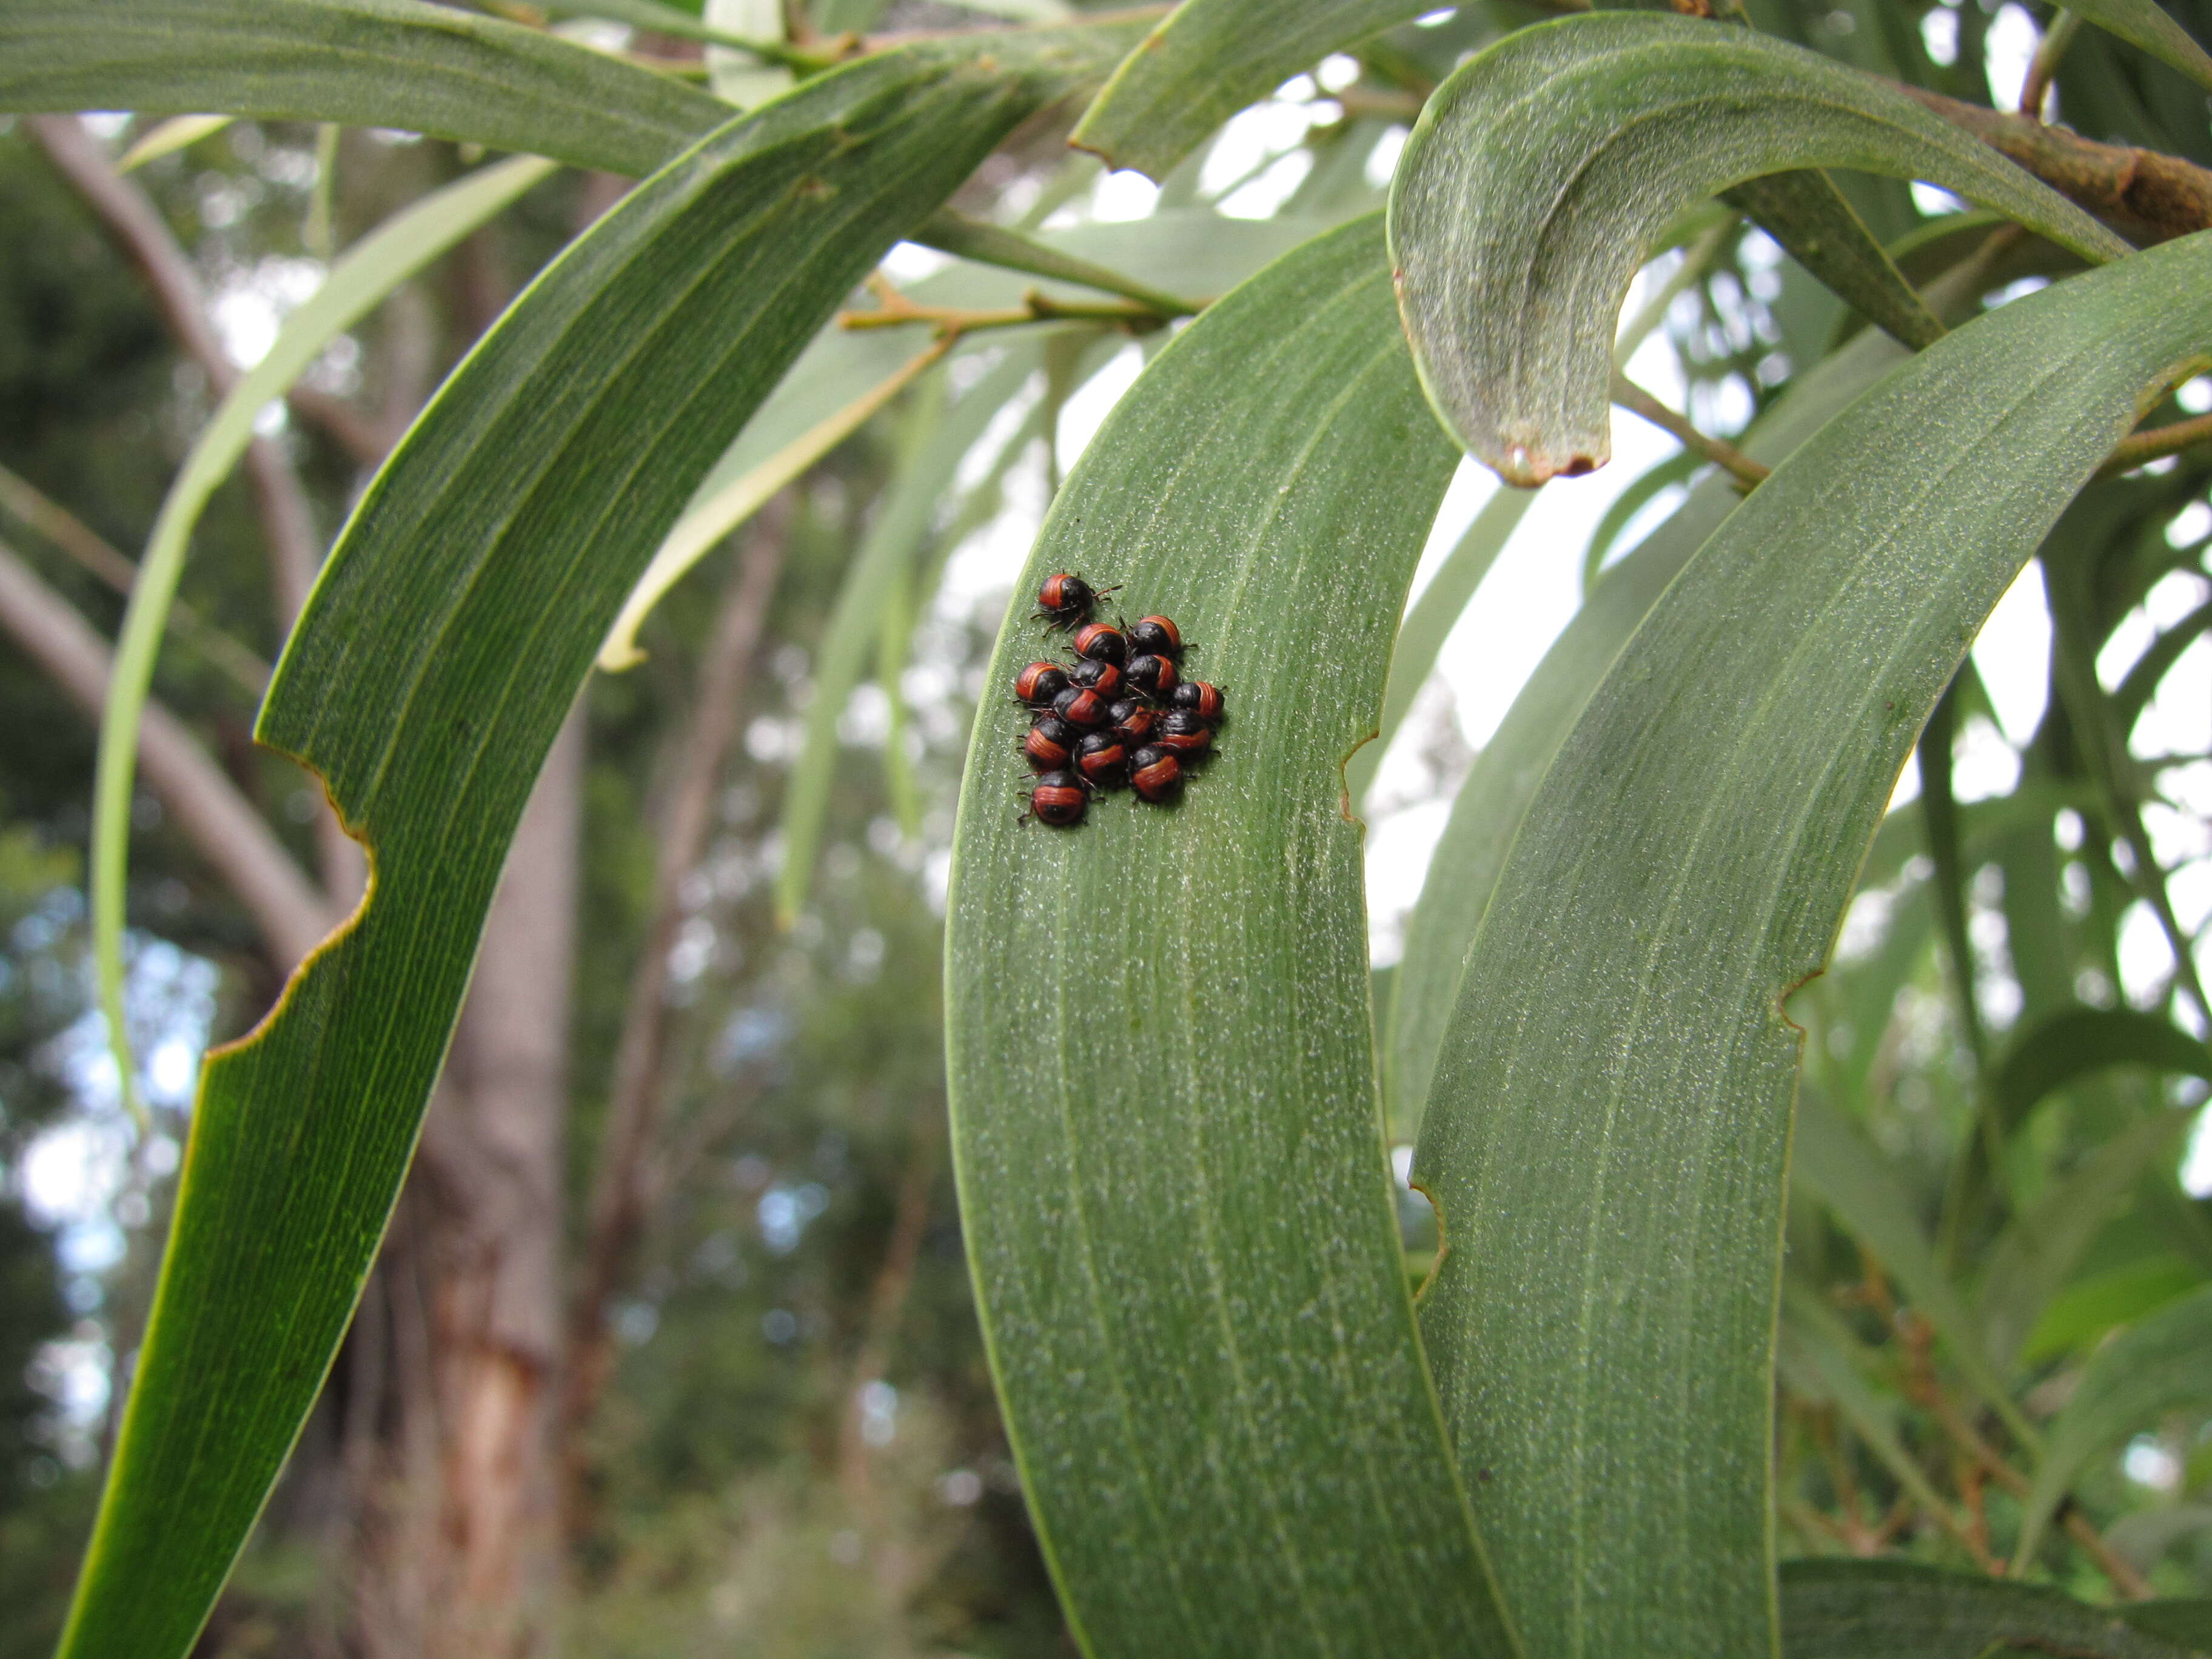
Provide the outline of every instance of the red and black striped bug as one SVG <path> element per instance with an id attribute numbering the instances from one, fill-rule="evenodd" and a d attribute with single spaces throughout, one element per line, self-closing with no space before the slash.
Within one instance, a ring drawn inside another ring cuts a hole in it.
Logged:
<path id="1" fill-rule="evenodd" d="M 1187 710 L 1176 709 L 1169 711 L 1160 721 L 1153 740 L 1156 744 L 1179 756 L 1186 765 L 1206 754 L 1212 742 L 1212 729 L 1198 715 Z"/>
<path id="2" fill-rule="evenodd" d="M 1130 759 L 1130 781 L 1138 794 L 1146 801 L 1159 804 L 1173 799 L 1180 790 L 1184 773 L 1176 755 L 1158 745 L 1147 745 L 1136 750 Z"/>
<path id="3" fill-rule="evenodd" d="M 1159 711 L 1150 704 L 1131 696 L 1114 702 L 1109 709 L 1109 723 L 1115 734 L 1132 750 L 1148 743 L 1160 717 Z"/>
<path id="4" fill-rule="evenodd" d="M 1081 822 L 1087 806 L 1089 792 L 1076 774 L 1063 770 L 1046 773 L 1037 778 L 1028 797 L 1026 813 L 1051 827 L 1071 827 Z"/>
<path id="5" fill-rule="evenodd" d="M 1121 632 L 1103 623 L 1088 623 L 1078 629 L 1073 639 L 1073 648 L 1079 657 L 1121 667 L 1126 663 L 1128 653 L 1128 641 Z"/>
<path id="6" fill-rule="evenodd" d="M 1094 691 L 1103 699 L 1112 700 L 1121 693 L 1123 671 L 1109 662 L 1085 659 L 1076 664 L 1067 672 L 1068 684 Z"/>
<path id="7" fill-rule="evenodd" d="M 1161 656 L 1179 663 L 1184 647 L 1179 629 L 1171 618 L 1156 615 L 1141 617 L 1136 623 L 1127 626 L 1127 642 L 1134 651 Z"/>
<path id="8" fill-rule="evenodd" d="M 1102 789 L 1119 788 L 1127 782 L 1128 751 L 1118 738 L 1108 732 L 1098 732 L 1082 737 L 1076 750 L 1075 768 L 1090 784 Z"/>
<path id="9" fill-rule="evenodd" d="M 1206 682 L 1193 680 L 1181 683 L 1173 688 L 1167 699 L 1173 708 L 1194 714 L 1210 725 L 1218 725 L 1225 711 L 1224 695 L 1220 689 Z"/>
<path id="10" fill-rule="evenodd" d="M 1095 728 L 1106 723 L 1108 702 L 1097 692 L 1087 688 L 1071 685 L 1055 697 L 1051 707 L 1052 713 L 1072 726 L 1086 730 Z"/>
<path id="11" fill-rule="evenodd" d="M 1170 694 L 1179 679 L 1174 663 L 1167 657 L 1145 653 L 1131 659 L 1123 672 L 1127 682 L 1138 690 L 1155 697 L 1163 697 Z"/>
<path id="12" fill-rule="evenodd" d="M 1071 761 L 1078 735 L 1072 726 L 1054 715 L 1046 714 L 1039 717 L 1024 737 L 1022 749 L 1031 769 L 1041 773 L 1066 769 Z"/>
<path id="13" fill-rule="evenodd" d="M 1035 707 L 1048 707 L 1052 701 L 1068 684 L 1066 671 L 1061 665 L 1047 661 L 1035 661 L 1026 665 L 1017 677 L 1014 690 L 1018 700 Z"/>
<path id="14" fill-rule="evenodd" d="M 1101 594 L 1079 575 L 1058 572 L 1048 577 L 1039 589 L 1037 599 L 1040 617 L 1056 628 L 1070 628 L 1088 620 L 1093 605 Z M 1111 592 L 1119 590 L 1109 587 L 1102 592 Z"/>

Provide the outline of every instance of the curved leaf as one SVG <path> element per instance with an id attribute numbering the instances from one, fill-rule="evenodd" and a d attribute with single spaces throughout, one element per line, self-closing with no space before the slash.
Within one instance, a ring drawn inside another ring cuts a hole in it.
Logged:
<path id="1" fill-rule="evenodd" d="M 1440 417 L 1468 450 L 1516 484 L 1589 471 L 1608 458 L 1608 365 L 1613 328 L 1644 246 L 1662 227 L 1699 198 L 1763 173 L 1838 166 L 1934 182 L 1994 207 L 2093 258 L 2118 258 L 2127 246 L 2069 202 L 1884 83 L 1804 49 L 1751 33 L 1659 15 L 1611 13 L 1566 18 L 1513 33 L 1457 70 L 1427 105 L 1402 155 L 1390 195 L 1390 237 L 1402 311 L 1424 381 Z"/>
<path id="2" fill-rule="evenodd" d="M 1991 1088 L 2007 1131 L 2019 1127 L 2042 1098 L 2081 1077 L 2114 1066 L 2130 1065 L 2212 1080 L 2212 1048 L 2164 1018 L 2130 1008 L 2075 1006 L 2054 1013 L 2017 1038 L 1997 1066 Z"/>
<path id="3" fill-rule="evenodd" d="M 1607 574 L 1539 665 L 1471 769 L 1457 796 L 1407 929 L 1383 1040 L 1386 1098 L 1394 1133 L 1411 1134 L 1428 1097 L 1438 1043 L 1456 1000 L 1464 963 L 1512 837 L 1547 766 L 1607 667 L 1668 581 L 1741 499 L 1729 481 L 1714 477 L 1695 487 L 1681 507 Z M 1887 338 L 1871 336 L 1804 374 L 1742 441 L 1746 453 L 1769 465 L 1777 463 L 1905 355 Z"/>
<path id="4" fill-rule="evenodd" d="M 644 660 L 635 635 L 650 611 L 714 546 L 790 482 L 850 434 L 933 361 L 939 347 L 921 344 L 916 330 L 824 330 L 703 481 L 622 610 L 598 660 L 604 672 L 622 672 Z M 1139 273 L 1134 288 L 1165 280 L 1191 280 L 1207 292 L 1231 285 L 1323 228 L 1310 220 L 1233 220 L 1206 210 L 1164 212 L 1142 220 L 1081 225 L 1040 235 L 1038 248 L 1068 269 L 1109 275 L 1097 262 L 1106 259 Z M 1014 305 L 1028 286 L 1000 270 L 969 264 L 939 271 L 906 291 L 919 306 L 986 308 Z M 986 334 L 956 345 L 952 354 L 997 349 Z M 940 212 L 909 235 L 919 240 L 945 217 Z M 962 246 L 991 252 L 963 234 Z"/>
<path id="5" fill-rule="evenodd" d="M 839 752 L 838 720 L 879 643 L 884 614 L 912 574 L 947 483 L 1000 410 L 1042 367 L 1042 341 L 1032 337 L 1018 343 L 947 411 L 939 401 L 926 436 L 911 434 L 867 533 L 850 561 L 817 651 L 801 749 L 786 779 L 781 820 L 782 854 L 775 889 L 778 920 L 786 926 L 796 919 L 811 887 Z"/>
<path id="6" fill-rule="evenodd" d="M 1134 168 L 1159 182 L 1229 118 L 1342 46 L 1432 9 L 1425 0 L 1185 0 L 1127 57 L 1079 122 L 1070 142 L 1102 156 L 1111 168 Z"/>
<path id="7" fill-rule="evenodd" d="M 1371 217 L 1305 246 L 1218 302 L 1172 342 L 1112 413 L 1057 498 L 1003 629 L 987 685 L 1001 689 L 1043 640 L 1022 599 L 1052 569 L 1125 585 L 1121 603 L 1175 616 L 1190 643 L 1190 667 L 1231 690 L 1220 753 L 1170 811 L 1108 796 L 1071 832 L 1018 821 L 1019 712 L 988 694 L 976 720 L 956 836 L 947 935 L 948 1073 L 963 1206 L 982 1322 L 1037 1530 L 1085 1649 L 1098 1655 L 1510 1651 L 1421 1361 L 1376 1113 L 1358 829 L 1342 814 L 1340 765 L 1375 717 L 1399 605 L 1456 459 L 1425 414 L 1391 310 L 1379 223 Z M 1283 617 L 1300 617 L 1302 650 L 1281 649 Z"/>
<path id="8" fill-rule="evenodd" d="M 1536 792 L 1484 918 L 1441 1054 L 1416 1162 L 1451 1246 L 1423 1304 L 1423 1325 L 1462 1460 L 1495 1470 L 1476 1500 L 1501 1583 L 1534 1652 L 1762 1652 L 1773 1643 L 1769 1413 L 1782 1204 L 1801 1033 L 1781 1015 L 1781 999 L 1822 968 L 1895 776 L 1980 624 L 2068 501 L 2175 371 L 2212 342 L 2212 236 L 2195 235 L 2087 275 L 1978 319 L 1897 369 L 1780 465 L 1688 564 L 1619 656 Z"/>
<path id="9" fill-rule="evenodd" d="M 2113 1135 L 2011 1220 L 1991 1248 L 1978 1301 L 1987 1334 L 1988 1352 L 2000 1366 L 2008 1366 L 2041 1314 L 2073 1276 L 2093 1244 L 2137 1183 L 2163 1162 L 2167 1164 L 2194 1120 L 2195 1113 L 2154 1109 Z"/>
<path id="10" fill-rule="evenodd" d="M 135 1078 L 123 1005 L 123 943 L 131 819 L 139 724 L 192 532 L 210 497 L 249 447 L 261 409 L 287 391 L 334 339 L 409 277 L 556 169 L 554 162 L 519 156 L 483 169 L 422 198 L 364 238 L 332 267 L 321 288 L 287 319 L 263 360 L 241 376 L 198 437 L 165 497 L 138 570 L 118 636 L 102 720 L 96 771 L 89 878 L 93 939 L 100 999 L 120 1078 Z"/>
<path id="11" fill-rule="evenodd" d="M 2154 0 L 2068 0 L 2066 9 L 2142 50 L 2207 89 L 2212 89 L 2212 57 Z"/>
<path id="12" fill-rule="evenodd" d="M 541 276 L 447 382 L 358 507 L 281 662 L 259 735 L 315 769 L 374 861 L 371 890 L 351 923 L 296 972 L 278 1006 L 249 1038 L 210 1057 L 204 1071 L 168 1249 L 103 1505 L 63 1650 L 69 1659 L 162 1659 L 188 1648 L 313 1400 L 366 1274 L 410 1156 L 509 841 L 538 770 L 617 607 L 695 483 L 846 291 L 1019 121 L 1115 47 L 1114 31 L 1032 35 L 989 66 L 921 45 L 818 78 L 752 117 L 738 118 L 612 209 Z"/>
<path id="13" fill-rule="evenodd" d="M 1345 769 L 1346 799 L 1356 810 L 1400 726 L 1432 669 L 1445 641 L 1534 498 L 1530 493 L 1500 491 L 1486 502 L 1410 608 L 1400 629 L 1376 735 L 1354 755 Z"/>
<path id="14" fill-rule="evenodd" d="M 2212 1401 L 2212 1285 L 2159 1310 L 2097 1351 L 2089 1360 L 2078 1385 L 2050 1426 L 2047 1455 L 2037 1469 L 2023 1511 L 2016 1563 L 2032 1562 L 2045 1527 L 2069 1488 L 2093 1458 L 2154 1425 L 2158 1416 L 2169 1409 Z"/>
<path id="15" fill-rule="evenodd" d="M 1788 1563 L 1781 1570 L 1784 1659 L 1974 1659 L 1998 1647 L 2077 1655 L 2081 1659 L 2188 1659 L 2212 1650 L 2160 1635 L 2133 1622 L 2146 1610 L 2094 1608 L 2055 1589 L 1947 1571 L 1903 1561 L 1808 1560 Z"/>
<path id="16" fill-rule="evenodd" d="M 1998 1412 L 2019 1443 L 2033 1449 L 2039 1439 L 2012 1401 L 1984 1348 L 1982 1330 L 1946 1274 L 1890 1167 L 1854 1125 L 1809 1095 L 1801 1094 L 1796 1103 L 1791 1173 L 1799 1184 L 1826 1203 L 1849 1232 L 1883 1266 L 1910 1304 L 1943 1339 L 1950 1356 L 1985 1403 Z"/>
<path id="17" fill-rule="evenodd" d="M 19 0 L 0 10 L 0 110 L 17 112 L 115 109 L 290 118 L 406 130 L 641 177 L 732 115 L 729 107 L 700 90 L 546 33 L 417 0 Z"/>
<path id="18" fill-rule="evenodd" d="M 2138 1320 L 2205 1284 L 2208 1276 L 2204 1267 L 2172 1253 L 2161 1253 L 2074 1283 L 2044 1311 L 2021 1351 L 2023 1361 L 2034 1365 L 2071 1352 L 2089 1348 L 2115 1327 Z"/>

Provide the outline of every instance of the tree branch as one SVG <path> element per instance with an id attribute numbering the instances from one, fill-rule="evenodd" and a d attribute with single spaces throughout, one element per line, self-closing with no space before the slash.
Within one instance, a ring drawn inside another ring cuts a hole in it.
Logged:
<path id="1" fill-rule="evenodd" d="M 141 719 L 141 763 L 145 776 L 194 844 L 254 919 L 272 958 L 287 971 L 319 945 L 337 919 L 284 848 L 185 726 L 158 703 L 149 701 Z M 112 654 L 106 642 L 9 548 L 0 542 L 0 625 L 95 721 L 106 700 Z"/>
<path id="2" fill-rule="evenodd" d="M 2136 240 L 2156 243 L 2212 227 L 2212 171 L 2160 152 L 2096 142 L 2020 114 L 2005 113 L 1897 82 L 1899 89 L 1942 118 L 1966 131 L 2093 213 L 2113 221 Z"/>
<path id="3" fill-rule="evenodd" d="M 643 1176 L 661 1102 L 669 956 L 684 917 L 679 887 L 703 855 L 721 763 L 736 732 L 745 687 L 787 549 L 788 500 L 773 503 L 755 519 L 740 567 L 727 586 L 700 678 L 691 722 L 684 736 L 659 854 L 649 929 L 631 983 L 594 1173 L 583 1289 L 572 1317 L 568 1394 L 563 1408 L 570 1433 L 591 1414 L 611 1368 L 606 1311 L 627 1271 L 647 1211 Z"/>
<path id="4" fill-rule="evenodd" d="M 240 377 L 210 323 L 198 275 L 158 212 L 138 185 L 112 171 L 105 153 L 74 116 L 47 115 L 26 118 L 25 126 L 143 276 L 173 335 L 207 375 L 216 395 L 227 394 Z M 304 604 L 319 562 L 319 544 L 304 492 L 283 452 L 267 439 L 256 437 L 245 458 L 269 547 L 281 630 L 289 630 Z"/>

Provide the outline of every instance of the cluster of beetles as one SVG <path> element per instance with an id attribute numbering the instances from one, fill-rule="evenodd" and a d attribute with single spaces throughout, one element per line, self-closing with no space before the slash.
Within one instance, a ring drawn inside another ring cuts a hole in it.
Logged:
<path id="1" fill-rule="evenodd" d="M 1075 658 L 1071 665 L 1045 659 L 1030 663 L 1016 678 L 1014 690 L 1034 719 L 1021 746 L 1036 776 L 1025 811 L 1048 826 L 1065 828 L 1080 823 L 1093 793 L 1127 787 L 1148 803 L 1172 802 L 1191 769 L 1208 755 L 1224 711 L 1224 695 L 1216 685 L 1181 677 L 1184 643 L 1174 620 L 1155 614 L 1116 629 L 1091 620 L 1097 601 L 1115 588 L 1096 591 L 1078 575 L 1059 573 L 1046 579 L 1038 593 L 1038 619 L 1070 635 Z"/>

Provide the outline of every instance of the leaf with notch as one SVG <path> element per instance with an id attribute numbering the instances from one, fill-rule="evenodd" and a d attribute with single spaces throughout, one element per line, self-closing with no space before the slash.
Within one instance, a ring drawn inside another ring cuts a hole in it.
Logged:
<path id="1" fill-rule="evenodd" d="M 1359 830 L 1341 811 L 1341 763 L 1375 719 L 1401 599 L 1457 459 L 1426 414 L 1392 313 L 1379 221 L 1370 216 L 1289 254 L 1212 307 L 1168 345 L 1110 415 L 1060 492 L 1022 578 L 985 684 L 1000 692 L 1043 638 L 1020 601 L 1054 569 L 1123 586 L 1122 604 L 1178 620 L 1194 671 L 1231 688 L 1218 752 L 1170 810 L 1108 796 L 1072 831 L 1018 821 L 1020 712 L 992 699 L 977 715 L 956 836 L 947 932 L 948 1072 L 963 1207 L 982 1322 L 1039 1535 L 1085 1650 L 1108 1655 L 1516 1651 L 1482 1560 L 1421 1359 L 1376 1109 Z M 1300 649 L 1283 650 L 1284 617 L 1298 618 Z"/>
<path id="2" fill-rule="evenodd" d="M 2091 258 L 2118 258 L 2127 246 L 2069 202 L 1883 82 L 1805 50 L 1766 37 L 1661 15 L 1611 13 L 1566 18 L 1512 33 L 1456 70 L 1426 106 L 1401 160 L 1390 196 L 1390 237 L 1402 311 L 1425 384 L 1441 419 L 1469 451 L 1516 484 L 1587 471 L 1608 458 L 1609 362 L 1613 331 L 1643 248 L 1664 224 L 1699 198 L 1764 173 L 1837 166 L 1931 181 L 1996 208 Z"/>
<path id="3" fill-rule="evenodd" d="M 371 487 L 328 563 L 278 670 L 258 735 L 313 768 L 374 860 L 373 887 L 353 921 L 295 973 L 279 1006 L 247 1039 L 211 1056 L 204 1070 L 168 1249 L 103 1504 L 62 1652 L 70 1659 L 163 1659 L 189 1648 L 317 1393 L 380 1238 L 449 1037 L 507 844 L 539 768 L 616 609 L 697 480 L 850 287 L 1038 105 L 1100 69 L 1127 31 L 1103 28 L 1025 35 L 985 66 L 967 52 L 917 45 L 818 78 L 755 115 L 737 118 L 616 206 L 538 277 L 449 380 Z"/>
<path id="4" fill-rule="evenodd" d="M 1407 927 L 1404 953 L 1395 981 L 1383 1045 L 1386 1097 L 1394 1133 L 1412 1134 L 1428 1097 L 1437 1049 L 1455 1001 L 1464 963 L 1522 815 L 1565 736 L 1614 656 L 1666 585 L 1741 499 L 1728 481 L 1715 477 L 1694 487 L 1681 507 L 1608 573 L 1547 654 L 1475 762 L 1457 797 Z M 1802 374 L 1743 440 L 1747 453 L 1769 465 L 1777 463 L 1904 355 L 1894 343 L 1878 336 L 1860 341 Z"/>
<path id="5" fill-rule="evenodd" d="M 1774 1643 L 1771 1480 L 1771 1349 L 1791 1109 L 1802 1038 L 1780 1002 L 1825 964 L 1875 825 L 1918 732 L 1984 619 L 2062 511 L 2154 396 L 2212 347 L 2212 235 L 2197 235 L 2119 261 L 1978 319 L 1899 368 L 1777 468 L 1675 579 L 1614 663 L 1536 791 L 1484 917 L 1442 1051 L 1415 1164 L 1452 1244 L 1423 1304 L 1423 1325 L 1462 1460 L 1493 1468 L 1476 1502 L 1504 1590 L 1534 1652 L 1763 1652 Z"/>

